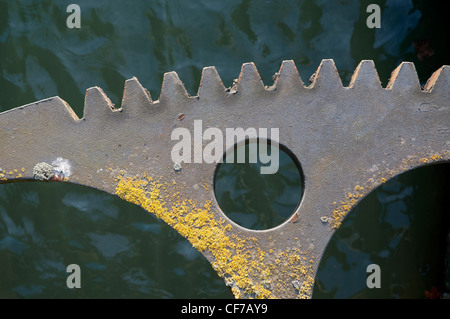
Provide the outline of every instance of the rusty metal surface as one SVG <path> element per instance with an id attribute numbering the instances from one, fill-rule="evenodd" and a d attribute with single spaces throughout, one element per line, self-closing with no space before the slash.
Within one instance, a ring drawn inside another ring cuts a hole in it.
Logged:
<path id="1" fill-rule="evenodd" d="M 157 209 L 149 204 L 152 199 L 164 203 L 161 218 L 166 221 L 184 200 L 194 202 L 197 208 L 209 202 L 212 206 L 202 209 L 214 222 L 214 227 L 181 217 L 197 209 L 191 207 L 175 217 L 172 226 L 189 239 L 213 265 L 237 297 L 287 298 L 310 297 L 319 262 L 329 240 L 347 212 L 373 189 L 397 174 L 416 167 L 450 160 L 450 67 L 444 66 L 437 70 L 422 90 L 413 63 L 402 63 L 393 73 L 387 86 L 382 88 L 373 61 L 361 61 L 348 87 L 343 87 L 333 60 L 323 60 L 313 77 L 311 85 L 305 86 L 292 61 L 284 61 L 272 87 L 265 87 L 253 62 L 244 64 L 235 86 L 226 90 L 214 67 L 204 68 L 198 96 L 189 96 L 175 72 L 165 73 L 160 98 L 154 102 L 135 77 L 126 81 L 121 108 L 115 108 L 99 87 L 86 90 L 84 117 L 79 119 L 67 103 L 57 96 L 0 113 L 0 177 L 3 182 L 32 179 L 35 165 L 42 162 L 51 163 L 60 158 L 67 160 L 71 167 L 71 175 L 66 177 L 67 182 L 81 184 L 108 192 L 140 205 L 154 214 Z M 232 128 L 279 128 L 280 143 L 286 146 L 299 160 L 305 177 L 304 196 L 292 220 L 272 229 L 259 231 L 245 229 L 227 218 L 216 202 L 213 189 L 213 178 L 216 165 L 204 163 L 182 164 L 182 171 L 175 171 L 170 155 L 174 142 L 170 140 L 173 128 L 186 127 L 193 133 L 193 120 L 203 120 L 203 127 Z M 140 193 L 150 201 L 125 196 L 118 188 L 121 181 L 137 187 L 121 190 L 147 189 L 148 193 Z M 134 177 L 136 181 L 148 179 L 144 173 L 153 178 L 153 182 L 136 186 L 126 177 Z M 162 184 L 158 198 L 151 197 L 149 193 L 156 182 Z M 188 228 L 201 231 L 192 236 Z M 224 242 L 220 248 L 211 242 Z"/>

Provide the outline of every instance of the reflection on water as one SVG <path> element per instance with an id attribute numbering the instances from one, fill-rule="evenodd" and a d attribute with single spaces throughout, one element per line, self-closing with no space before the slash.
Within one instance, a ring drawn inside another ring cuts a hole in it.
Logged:
<path id="1" fill-rule="evenodd" d="M 450 229 L 450 209 L 448 176 L 450 176 L 450 164 L 423 167 L 394 178 L 366 197 L 346 218 L 331 240 L 321 261 L 314 290 L 313 298 L 426 298 L 426 292 L 434 291 L 450 293 Z M 374 263 L 381 267 L 381 289 L 369 289 L 366 285 L 367 274 L 366 267 Z"/>
<path id="2" fill-rule="evenodd" d="M 81 29 L 70 29 L 66 27 L 68 1 L 0 0 L 0 111 L 52 96 L 59 95 L 70 104 L 78 115 L 82 116 L 85 89 L 92 86 L 101 86 L 115 104 L 120 104 L 125 80 L 135 75 L 150 92 L 155 100 L 159 97 L 163 72 L 177 71 L 191 94 L 196 94 L 203 66 L 215 65 L 227 86 L 238 76 L 242 62 L 254 61 L 266 85 L 272 84 L 272 75 L 277 72 L 282 60 L 294 59 L 306 84 L 323 58 L 334 58 L 345 85 L 349 82 L 352 74 L 360 60 L 373 58 L 382 82 L 386 85 L 391 72 L 402 60 L 415 62 L 422 84 L 441 64 L 450 64 L 450 49 L 447 43 L 450 30 L 441 2 L 385 0 L 371 1 L 380 4 L 382 15 L 382 28 L 370 29 L 366 27 L 367 11 L 360 1 L 311 1 L 307 0 L 269 1 L 250 0 L 210 1 L 183 1 L 177 0 L 133 1 L 133 5 L 117 0 L 77 1 L 81 9 Z M 427 40 L 433 53 L 425 58 L 419 56 L 414 44 Z"/>
<path id="3" fill-rule="evenodd" d="M 31 298 L 232 298 L 231 293 L 203 256 L 184 239 L 168 226 L 143 210 L 116 197 L 91 189 L 69 184 L 34 183 L 5 184 L 0 186 L 0 298 L 26 297 Z M 74 263 L 81 267 L 81 289 L 70 289 L 66 287 L 67 272 L 65 267 Z"/>

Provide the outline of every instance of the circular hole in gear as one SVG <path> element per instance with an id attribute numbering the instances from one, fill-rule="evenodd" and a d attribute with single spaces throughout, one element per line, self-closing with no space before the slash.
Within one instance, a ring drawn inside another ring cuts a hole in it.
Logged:
<path id="1" fill-rule="evenodd" d="M 224 155 L 221 163 L 217 165 L 214 181 L 214 190 L 217 201 L 222 211 L 234 222 L 247 229 L 260 230 L 270 229 L 281 224 L 291 217 L 299 205 L 303 194 L 304 184 L 304 179 L 300 164 L 294 155 L 284 146 L 266 139 L 250 140 L 235 144 L 233 148 L 227 151 Z M 265 160 L 260 154 L 267 155 Z"/>

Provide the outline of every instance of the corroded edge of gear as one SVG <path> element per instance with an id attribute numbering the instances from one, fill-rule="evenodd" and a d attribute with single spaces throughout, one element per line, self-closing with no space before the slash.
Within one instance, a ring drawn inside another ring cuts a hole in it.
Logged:
<path id="1" fill-rule="evenodd" d="M 141 111 L 158 104 L 164 100 L 170 100 L 181 97 L 189 99 L 201 98 L 214 99 L 225 98 L 229 94 L 252 95 L 265 91 L 271 91 L 286 87 L 301 90 L 310 90 L 322 87 L 327 88 L 347 89 L 374 88 L 405 93 L 410 90 L 426 93 L 439 94 L 448 89 L 450 81 L 450 66 L 445 65 L 434 72 L 423 87 L 420 84 L 414 64 L 410 62 L 403 62 L 393 71 L 385 88 L 382 87 L 374 62 L 370 60 L 362 60 L 355 70 L 348 86 L 344 87 L 333 59 L 324 59 L 310 79 L 310 85 L 305 85 L 299 74 L 294 61 L 286 60 L 282 62 L 279 71 L 275 73 L 273 84 L 269 86 L 264 84 L 254 63 L 250 62 L 242 65 L 239 76 L 231 87 L 226 88 L 223 83 L 218 72 L 214 66 L 203 67 L 200 84 L 196 96 L 191 96 L 187 91 L 183 83 L 176 72 L 172 71 L 164 74 L 160 95 L 154 102 L 149 91 L 143 87 L 136 77 L 126 80 L 121 105 L 117 109 L 100 87 L 95 86 L 86 90 L 83 119 L 92 119 L 123 111 L 137 114 Z M 11 112 L 55 99 L 64 106 L 62 110 L 68 113 L 75 122 L 80 120 L 69 104 L 59 97 L 55 96 L 4 111 L 0 114 Z M 102 101 L 102 105 L 98 107 L 98 101 Z M 141 110 L 137 109 L 141 105 Z"/>

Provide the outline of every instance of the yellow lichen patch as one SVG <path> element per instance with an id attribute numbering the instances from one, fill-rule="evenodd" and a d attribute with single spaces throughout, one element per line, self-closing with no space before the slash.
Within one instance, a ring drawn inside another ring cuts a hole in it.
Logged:
<path id="1" fill-rule="evenodd" d="M 283 252 L 278 254 L 279 258 L 275 259 L 275 264 L 271 264 L 269 268 L 273 274 L 282 273 L 288 273 L 290 278 L 290 282 L 288 282 L 288 288 L 293 288 L 297 291 L 299 298 L 305 299 L 309 298 L 314 282 L 314 271 L 313 267 L 314 263 L 314 257 L 310 257 L 308 262 L 307 253 L 297 248 L 292 249 L 287 249 Z M 286 283 L 284 279 L 278 278 L 273 281 L 275 285 L 281 292 L 286 289 Z"/>
<path id="2" fill-rule="evenodd" d="M 122 173 L 117 179 L 116 193 L 119 197 L 142 207 L 170 225 L 189 241 L 196 249 L 212 257 L 212 266 L 230 288 L 236 298 L 271 298 L 273 290 L 280 285 L 281 289 L 294 289 L 292 285 L 284 280 L 283 274 L 293 274 L 293 278 L 300 283 L 297 290 L 298 296 L 302 298 L 309 297 L 314 283 L 314 276 L 313 265 L 300 257 L 301 254 L 307 254 L 297 249 L 288 249 L 280 253 L 276 261 L 265 251 L 266 247 L 261 247 L 257 239 L 253 237 L 239 236 L 232 232 L 232 225 L 213 214 L 210 201 L 201 206 L 189 199 L 183 199 L 180 193 L 174 189 L 175 185 L 171 183 L 158 183 L 145 174 L 141 177 L 125 177 Z M 168 190 L 169 185 L 172 189 Z"/>
<path id="3" fill-rule="evenodd" d="M 331 214 L 331 218 L 329 220 L 330 224 L 333 228 L 337 228 L 341 225 L 342 221 L 347 214 L 359 200 L 362 196 L 363 198 L 364 194 L 360 194 L 359 191 L 355 193 L 348 193 L 347 198 L 343 201 L 340 202 L 340 205 L 336 205 L 336 201 L 332 203 L 336 206 L 335 208 Z"/>
<path id="4" fill-rule="evenodd" d="M 367 192 L 364 187 L 358 185 L 354 186 L 354 193 L 349 192 L 344 200 L 339 202 L 341 203 L 338 206 L 336 202 L 332 203 L 335 207 L 333 211 L 329 220 L 331 226 L 336 229 L 341 225 L 342 221 L 347 214 L 359 201 Z"/>
<path id="5" fill-rule="evenodd" d="M 435 154 L 431 156 L 431 159 L 434 161 L 442 159 L 442 156 L 438 154 Z"/>
<path id="6" fill-rule="evenodd" d="M 238 288 L 234 287 L 231 288 L 232 292 L 236 299 L 239 299 L 241 297 L 240 290 Z"/>
<path id="7" fill-rule="evenodd" d="M 441 160 L 445 158 L 449 159 L 450 155 L 448 151 L 439 154 L 437 153 L 417 156 L 409 155 L 406 159 L 402 159 L 395 169 L 378 173 L 379 177 L 375 180 L 373 177 L 368 179 L 365 184 L 366 188 L 357 184 L 354 188 L 355 193 L 348 192 L 343 201 L 340 201 L 340 205 L 333 201 L 334 208 L 331 214 L 330 224 L 334 229 L 339 228 L 344 218 L 351 209 L 358 203 L 359 199 L 363 197 L 378 184 L 383 184 L 387 182 L 387 178 L 382 176 L 388 176 L 390 178 L 410 168 L 419 166 L 422 164 Z"/>
<path id="8" fill-rule="evenodd" d="M 204 188 L 202 189 L 209 190 L 210 188 L 210 184 L 206 183 L 208 182 L 204 182 L 200 185 Z"/>
<path id="9" fill-rule="evenodd" d="M 445 151 L 441 153 L 433 153 L 423 154 L 420 156 L 409 156 L 408 159 L 403 161 L 404 162 L 408 162 L 411 164 L 408 166 L 414 166 L 417 164 L 422 164 L 441 160 L 445 158 L 449 159 L 449 151 Z"/>

